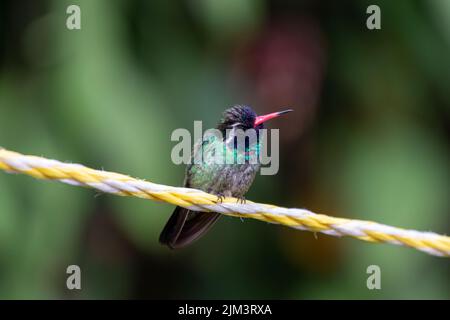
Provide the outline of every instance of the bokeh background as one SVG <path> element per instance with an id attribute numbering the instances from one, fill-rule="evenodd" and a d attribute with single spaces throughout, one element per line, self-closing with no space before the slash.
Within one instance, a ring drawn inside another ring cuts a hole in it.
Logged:
<path id="1" fill-rule="evenodd" d="M 280 170 L 276 176 L 258 176 L 247 198 L 255 201 L 305 208 L 330 215 L 371 220 L 402 227 L 449 233 L 450 149 L 450 0 L 350 1 L 279 1 L 273 0 L 99 1 L 62 1 L 0 1 L 0 145 L 8 149 L 129 174 L 163 184 L 181 185 L 185 169 L 170 162 L 171 132 L 180 127 L 192 129 L 194 120 L 204 120 L 204 127 L 214 127 L 226 107 L 238 103 L 251 104 L 258 113 L 272 112 L 289 105 L 296 111 L 268 125 L 280 129 Z M 448 260 L 396 246 L 370 244 L 347 238 L 339 239 L 249 220 L 223 217 L 205 237 L 191 247 L 174 252 L 158 244 L 158 235 L 174 206 L 144 200 L 103 195 L 87 189 L 0 173 L 0 298 L 12 299 L 189 298 L 359 299 L 450 298 L 450 270 Z M 82 269 L 82 291 L 66 290 L 66 268 L 75 263 Z M 366 7 L 372 3 L 381 6 L 382 30 L 370 31 L 366 28 Z M 72 3 L 81 6 L 82 30 L 71 31 L 66 28 L 66 7 Z M 366 267 L 379 264 L 382 274 L 382 289 L 370 291 L 366 286 Z"/>

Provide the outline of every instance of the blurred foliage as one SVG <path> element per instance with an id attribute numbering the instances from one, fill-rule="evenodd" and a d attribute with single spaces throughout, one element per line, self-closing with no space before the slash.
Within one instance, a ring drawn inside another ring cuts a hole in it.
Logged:
<path id="1" fill-rule="evenodd" d="M 184 169 L 170 162 L 171 132 L 180 126 L 191 130 L 194 120 L 204 120 L 204 127 L 214 127 L 225 107 L 237 103 L 251 104 L 259 114 L 288 105 L 296 109 L 292 115 L 270 125 L 281 129 L 281 167 L 277 176 L 258 176 L 247 198 L 253 200 L 309 209 L 332 215 L 371 220 L 403 227 L 447 233 L 449 229 L 449 162 L 450 1 L 377 1 L 382 11 L 382 30 L 370 31 L 365 28 L 367 1 L 278 1 L 272 0 L 230 1 L 208 0 L 172 1 L 24 1 L 1 1 L 0 7 L 0 145 L 11 150 L 86 164 L 95 168 L 121 172 L 164 184 L 181 185 Z M 367 244 L 351 239 L 338 239 L 252 221 L 224 217 L 205 238 L 185 250 L 171 251 L 157 243 L 158 234 L 174 207 L 149 201 L 95 194 L 89 190 L 0 173 L 0 298 L 320 298 L 450 298 L 448 261 L 400 247 Z M 67 265 L 79 264 L 82 271 L 82 291 L 70 292 L 65 288 Z M 82 14 L 82 30 L 70 31 L 65 26 L 67 5 L 79 4 Z M 382 291 L 366 289 L 366 268 L 373 263 L 382 269 Z"/>

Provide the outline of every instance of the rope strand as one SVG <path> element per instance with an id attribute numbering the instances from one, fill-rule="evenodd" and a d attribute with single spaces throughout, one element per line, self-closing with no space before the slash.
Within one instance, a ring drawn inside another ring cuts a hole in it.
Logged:
<path id="1" fill-rule="evenodd" d="M 368 221 L 338 218 L 312 212 L 306 209 L 286 208 L 247 201 L 243 204 L 234 198 L 226 198 L 220 203 L 217 196 L 195 189 L 175 187 L 158 184 L 117 173 L 95 170 L 79 164 L 65 163 L 40 157 L 24 155 L 0 148 L 0 169 L 10 173 L 22 173 L 39 179 L 56 180 L 68 184 L 93 188 L 103 192 L 123 196 L 129 196 L 165 202 L 192 210 L 214 212 L 236 217 L 251 218 L 266 222 L 285 225 L 293 228 L 315 232 L 319 232 L 333 236 L 348 236 L 365 241 L 407 246 L 437 256 L 450 257 L 450 237 L 434 233 L 403 229 Z"/>

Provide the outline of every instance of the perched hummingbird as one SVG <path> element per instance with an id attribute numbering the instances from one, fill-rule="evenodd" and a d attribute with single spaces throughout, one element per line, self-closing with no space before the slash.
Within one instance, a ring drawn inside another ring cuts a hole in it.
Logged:
<path id="1" fill-rule="evenodd" d="M 259 116 L 248 106 L 236 105 L 223 112 L 223 118 L 216 128 L 222 133 L 222 138 L 204 138 L 197 142 L 193 149 L 192 160 L 186 169 L 184 187 L 199 189 L 218 196 L 219 200 L 225 197 L 235 197 L 245 202 L 244 196 L 250 187 L 260 166 L 259 159 L 255 162 L 243 161 L 227 162 L 218 164 L 214 161 L 217 153 L 213 150 L 220 148 L 230 150 L 235 159 L 244 157 L 247 161 L 250 154 L 258 154 L 261 147 L 261 142 L 259 138 L 254 141 L 247 141 L 244 149 L 237 148 L 235 139 L 230 139 L 237 128 L 244 131 L 248 129 L 255 129 L 257 136 L 259 137 L 259 130 L 263 129 L 263 123 L 293 110 L 281 111 Z M 220 213 L 192 211 L 181 207 L 177 207 L 166 224 L 160 235 L 159 241 L 173 249 L 186 246 L 199 238 L 209 230 L 219 217 Z M 203 161 L 196 163 L 193 159 L 202 151 Z"/>

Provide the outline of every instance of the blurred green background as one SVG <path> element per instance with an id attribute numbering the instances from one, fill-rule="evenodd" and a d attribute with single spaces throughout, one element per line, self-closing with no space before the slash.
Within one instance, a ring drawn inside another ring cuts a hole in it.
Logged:
<path id="1" fill-rule="evenodd" d="M 185 167 L 172 164 L 170 133 L 178 127 L 192 129 L 194 120 L 204 120 L 204 127 L 214 127 L 225 108 L 235 103 L 250 104 L 260 114 L 291 106 L 295 112 L 268 125 L 280 129 L 280 172 L 275 176 L 258 176 L 247 199 L 291 207 L 301 207 L 336 216 L 371 220 L 402 227 L 448 234 L 450 202 L 450 93 L 450 1 L 278 1 L 274 0 L 104 1 L 4 1 L 0 1 L 0 145 L 8 149 L 128 174 L 164 184 L 181 185 Z M 174 206 L 137 199 L 98 194 L 94 191 L 0 172 L 0 298 L 63 298 L 219 298 L 330 299 L 450 298 L 450 262 L 410 249 L 387 245 L 374 245 L 347 238 L 340 239 L 258 222 L 225 217 L 201 240 L 185 250 L 172 251 L 158 244 L 158 235 Z M 370 3 L 381 6 L 382 30 L 370 31 L 366 28 L 366 8 Z M 66 290 L 66 268 L 75 263 L 82 269 L 82 290 Z M 66 7 L 71 4 L 80 5 L 82 30 L 66 29 Z M 382 290 L 368 290 L 366 268 L 373 264 L 381 266 Z"/>

